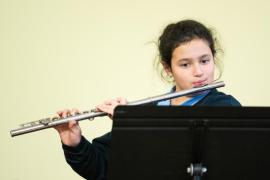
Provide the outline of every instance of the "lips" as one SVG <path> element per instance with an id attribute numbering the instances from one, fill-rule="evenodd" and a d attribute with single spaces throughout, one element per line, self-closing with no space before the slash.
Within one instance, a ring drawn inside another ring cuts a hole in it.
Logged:
<path id="1" fill-rule="evenodd" d="M 206 84 L 206 80 L 202 80 L 194 82 L 193 83 L 193 84 L 195 87 L 200 86 L 202 86 Z"/>

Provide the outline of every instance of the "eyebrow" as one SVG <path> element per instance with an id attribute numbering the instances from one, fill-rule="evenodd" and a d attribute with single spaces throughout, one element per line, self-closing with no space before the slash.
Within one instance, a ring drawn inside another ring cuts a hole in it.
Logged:
<path id="1" fill-rule="evenodd" d="M 183 58 L 181 59 L 177 60 L 179 61 L 189 61 L 193 59 L 191 58 Z M 199 57 L 200 58 L 210 57 L 210 54 L 204 54 Z"/>
<path id="2" fill-rule="evenodd" d="M 212 56 L 209 54 L 205 54 L 201 56 L 199 57 L 201 58 Z"/>

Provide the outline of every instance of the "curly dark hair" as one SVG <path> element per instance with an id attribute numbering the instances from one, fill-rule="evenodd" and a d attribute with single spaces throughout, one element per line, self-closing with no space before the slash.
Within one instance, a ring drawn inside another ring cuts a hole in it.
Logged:
<path id="1" fill-rule="evenodd" d="M 212 30 L 201 23 L 197 21 L 187 19 L 189 20 L 183 20 L 176 23 L 170 24 L 166 27 L 161 35 L 158 40 L 158 47 L 160 59 L 160 62 L 164 63 L 170 67 L 171 65 L 172 54 L 175 48 L 176 48 L 182 44 L 185 43 L 192 41 L 194 39 L 200 39 L 204 40 L 209 43 L 208 44 L 214 58 L 215 59 L 216 58 L 216 54 L 218 50 L 222 50 L 217 48 L 218 44 L 217 40 L 214 36 L 213 30 Z"/>
<path id="2" fill-rule="evenodd" d="M 159 43 L 158 45 L 161 58 L 162 61 L 169 65 L 171 64 L 171 61 L 173 50 L 183 43 L 189 42 L 195 38 L 202 39 L 208 42 L 210 48 L 212 52 L 213 56 L 215 56 L 216 52 L 215 45 L 213 37 L 211 30 L 210 30 L 202 24 L 201 23 L 194 20 L 184 20 L 174 24 L 169 24 L 164 30 L 162 34 L 159 38 Z"/>

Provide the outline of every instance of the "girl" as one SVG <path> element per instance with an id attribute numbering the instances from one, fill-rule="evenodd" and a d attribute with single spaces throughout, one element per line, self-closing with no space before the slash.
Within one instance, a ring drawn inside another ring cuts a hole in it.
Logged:
<path id="1" fill-rule="evenodd" d="M 209 29 L 199 22 L 192 20 L 184 20 L 173 24 L 169 24 L 164 30 L 162 34 L 159 38 L 158 45 L 160 57 L 160 62 L 165 73 L 163 77 L 175 83 L 171 91 L 179 91 L 192 88 L 198 86 L 202 86 L 214 82 L 215 67 L 217 64 L 217 44 L 210 29 Z M 110 146 L 111 133 L 110 132 L 101 137 L 94 139 L 92 143 L 86 140 L 81 134 L 81 130 L 77 122 L 72 121 L 67 124 L 61 125 L 56 127 L 61 139 L 66 160 L 70 165 L 78 174 L 87 179 L 97 180 L 106 179 L 107 167 L 108 150 Z M 227 95 L 215 89 L 190 96 L 185 96 L 156 103 L 155 105 L 171 105 L 194 106 L 240 106 L 240 103 L 236 99 L 229 95 Z M 125 98 L 119 98 L 107 101 L 97 107 L 97 110 L 107 112 L 112 118 L 114 109 L 118 105 L 124 105 L 128 103 Z M 79 111 L 75 109 L 71 110 L 67 110 L 59 111 L 58 114 L 62 118 Z"/>

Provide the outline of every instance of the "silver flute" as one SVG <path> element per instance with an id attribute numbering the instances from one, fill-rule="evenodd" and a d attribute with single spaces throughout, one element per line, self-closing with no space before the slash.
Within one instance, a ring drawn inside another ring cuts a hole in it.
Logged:
<path id="1" fill-rule="evenodd" d="M 10 131 L 10 133 L 12 137 L 40 130 L 49 128 L 66 123 L 72 120 L 79 121 L 89 119 L 91 120 L 96 117 L 104 116 L 108 115 L 107 113 L 103 112 L 99 112 L 95 110 L 92 110 L 88 111 L 84 111 L 84 112 L 73 115 L 63 118 L 56 117 L 50 118 L 45 118 L 40 120 L 34 121 L 20 125 L 20 128 L 15 129 Z M 131 102 L 130 102 L 126 105 L 141 105 L 160 101 L 165 100 L 171 99 L 196 93 L 197 93 L 208 90 L 225 86 L 224 82 L 220 81 L 215 83 L 209 84 L 204 86 L 196 87 L 187 90 L 177 91 L 179 92 L 168 93 L 143 99 Z"/>

